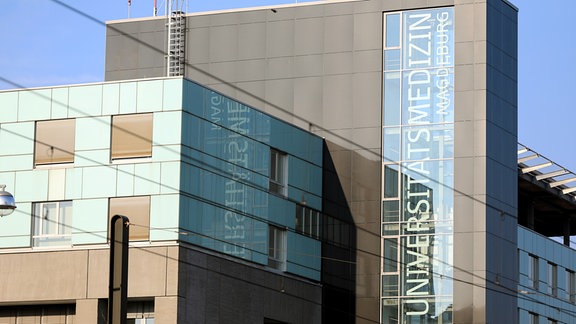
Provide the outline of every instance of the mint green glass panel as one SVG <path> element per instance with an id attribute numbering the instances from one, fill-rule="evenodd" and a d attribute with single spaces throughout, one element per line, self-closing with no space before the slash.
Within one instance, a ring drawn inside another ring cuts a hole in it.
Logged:
<path id="1" fill-rule="evenodd" d="M 98 117 L 76 118 L 75 123 L 76 123 L 75 132 L 76 137 L 75 140 L 75 151 L 82 151 L 102 149 L 109 150 L 110 148 L 110 117 L 106 116 L 104 117 Z M 99 134 L 96 137 L 95 134 Z"/>
<path id="2" fill-rule="evenodd" d="M 183 83 L 186 84 L 190 82 L 184 80 L 180 78 L 175 79 L 165 79 L 163 82 L 163 111 L 176 110 L 181 110 L 183 105 Z"/>
<path id="3" fill-rule="evenodd" d="M 146 81 L 141 81 L 137 82 L 137 112 L 140 113 L 148 112 L 161 111 L 163 106 L 163 80 L 148 80 Z"/>
<path id="4" fill-rule="evenodd" d="M 101 84 L 97 85 L 69 87 L 69 117 L 75 117 L 98 116 L 102 115 L 102 90 L 103 86 Z"/>
<path id="5" fill-rule="evenodd" d="M 0 151 L 0 156 L 29 154 L 33 154 L 34 150 L 34 146 L 35 122 L 24 122 L 22 123 L 0 124 L 0 147 L 2 148 Z"/>
<path id="6" fill-rule="evenodd" d="M 17 202 L 17 209 L 10 216 L 2 218 L 2 226 L 0 226 L 0 248 L 5 248 L 28 247 L 31 245 L 31 229 L 32 227 L 30 214 L 32 216 L 31 203 Z M 18 197 L 14 191 L 11 191 L 15 197 Z"/>
<path id="7" fill-rule="evenodd" d="M 150 241 L 177 240 L 179 236 L 178 234 L 179 230 L 179 218 L 178 216 L 180 212 L 179 207 L 179 194 L 172 194 L 170 195 L 153 195 L 150 199 Z"/>
<path id="8" fill-rule="evenodd" d="M 68 114 L 69 108 L 68 110 L 69 96 L 69 90 L 68 86 L 63 88 L 53 88 L 52 91 L 51 119 L 61 119 L 68 118 Z"/>
<path id="9" fill-rule="evenodd" d="M 25 90 L 19 92 L 19 100 L 18 119 L 19 121 L 42 120 L 50 119 L 51 99 L 51 89 L 40 89 L 36 90 Z"/>
<path id="10" fill-rule="evenodd" d="M 108 227 L 108 198 L 102 198 L 100 199 L 79 199 L 73 201 L 73 215 L 71 232 L 72 232 L 72 245 L 107 243 Z"/>
<path id="11" fill-rule="evenodd" d="M 104 84 L 103 87 L 102 115 L 114 115 L 119 114 L 120 88 L 120 83 L 114 83 L 112 84 Z"/>
<path id="12" fill-rule="evenodd" d="M 17 121 L 18 111 L 18 101 L 19 91 L 13 91 L 11 92 L 4 92 L 0 93 L 0 107 L 2 107 L 2 114 L 0 114 L 0 123 L 15 122 Z"/>
<path id="13" fill-rule="evenodd" d="M 136 113 L 137 109 L 137 82 L 127 82 L 125 83 L 120 83 L 120 105 L 119 114 L 125 114 Z"/>

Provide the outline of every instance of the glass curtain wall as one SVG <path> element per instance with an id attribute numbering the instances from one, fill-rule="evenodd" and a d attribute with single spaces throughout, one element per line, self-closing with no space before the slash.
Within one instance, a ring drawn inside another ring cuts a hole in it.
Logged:
<path id="1" fill-rule="evenodd" d="M 384 13 L 383 52 L 383 121 L 382 254 L 381 311 L 383 323 L 452 323 L 453 278 L 453 247 L 454 103 L 454 11 L 452 7 Z"/>

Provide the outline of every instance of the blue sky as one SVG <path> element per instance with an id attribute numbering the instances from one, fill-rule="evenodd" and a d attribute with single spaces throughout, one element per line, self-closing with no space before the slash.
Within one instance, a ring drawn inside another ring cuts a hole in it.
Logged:
<path id="1" fill-rule="evenodd" d="M 59 85 L 102 81 L 104 72 L 105 35 L 103 21 L 127 18 L 127 0 L 2 0 L 0 15 L 0 89 Z M 575 127 L 576 101 L 572 98 L 576 92 L 576 37 L 573 33 L 572 16 L 576 11 L 576 0 L 556 0 L 551 2 L 511 0 L 519 9 L 519 141 L 559 164 L 576 173 L 576 154 L 573 145 L 572 131 Z M 297 2 L 284 0 L 217 0 L 199 1 L 189 1 L 190 12 Z M 132 0 L 131 17 L 144 17 L 153 15 L 153 0 Z M 549 8 L 543 10 L 542 6 L 551 6 L 555 8 L 552 15 Z M 60 4 L 62 3 L 78 10 L 71 10 Z M 165 0 L 157 0 L 162 8 Z"/>

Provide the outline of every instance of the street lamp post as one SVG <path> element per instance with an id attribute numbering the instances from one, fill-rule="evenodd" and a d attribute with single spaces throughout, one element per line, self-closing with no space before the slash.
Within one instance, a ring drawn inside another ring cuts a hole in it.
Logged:
<path id="1" fill-rule="evenodd" d="M 6 191 L 5 190 L 6 185 L 2 184 L 0 186 L 0 217 L 6 216 L 11 214 L 16 208 L 16 205 L 15 200 L 11 193 Z"/>

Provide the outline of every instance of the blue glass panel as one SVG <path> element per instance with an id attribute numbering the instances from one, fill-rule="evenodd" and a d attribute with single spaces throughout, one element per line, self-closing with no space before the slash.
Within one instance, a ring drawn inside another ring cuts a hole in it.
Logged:
<path id="1" fill-rule="evenodd" d="M 428 10 L 408 11 L 403 14 L 403 63 L 404 69 L 424 69 L 432 67 L 454 66 L 454 52 L 453 46 L 454 40 L 454 9 L 449 7 Z"/>
<path id="2" fill-rule="evenodd" d="M 385 16 L 386 18 L 386 47 L 395 47 L 400 46 L 400 14 L 390 14 Z"/>
<path id="3" fill-rule="evenodd" d="M 410 125 L 449 122 L 453 122 L 454 118 L 454 106 L 453 102 L 454 82 L 454 72 L 453 68 L 441 68 L 437 69 L 421 69 L 402 72 L 402 89 L 403 93 L 402 108 L 402 123 Z"/>
<path id="4" fill-rule="evenodd" d="M 383 162 L 392 162 L 400 160 L 400 143 L 401 139 L 400 132 L 400 127 L 391 127 L 389 128 L 383 128 Z"/>
<path id="5" fill-rule="evenodd" d="M 440 159 L 453 158 L 454 140 L 454 132 L 452 124 L 436 124 L 438 125 L 406 127 L 402 127 L 402 141 L 403 144 L 402 161 L 415 160 Z"/>
<path id="6" fill-rule="evenodd" d="M 384 74 L 384 91 L 383 124 L 386 126 L 394 126 L 400 124 L 401 100 L 401 72 L 389 72 Z"/>
<path id="7" fill-rule="evenodd" d="M 393 49 L 391 50 L 385 50 L 384 53 L 384 70 L 387 71 L 396 70 L 400 70 L 401 66 L 401 57 L 400 50 L 398 49 Z"/>

